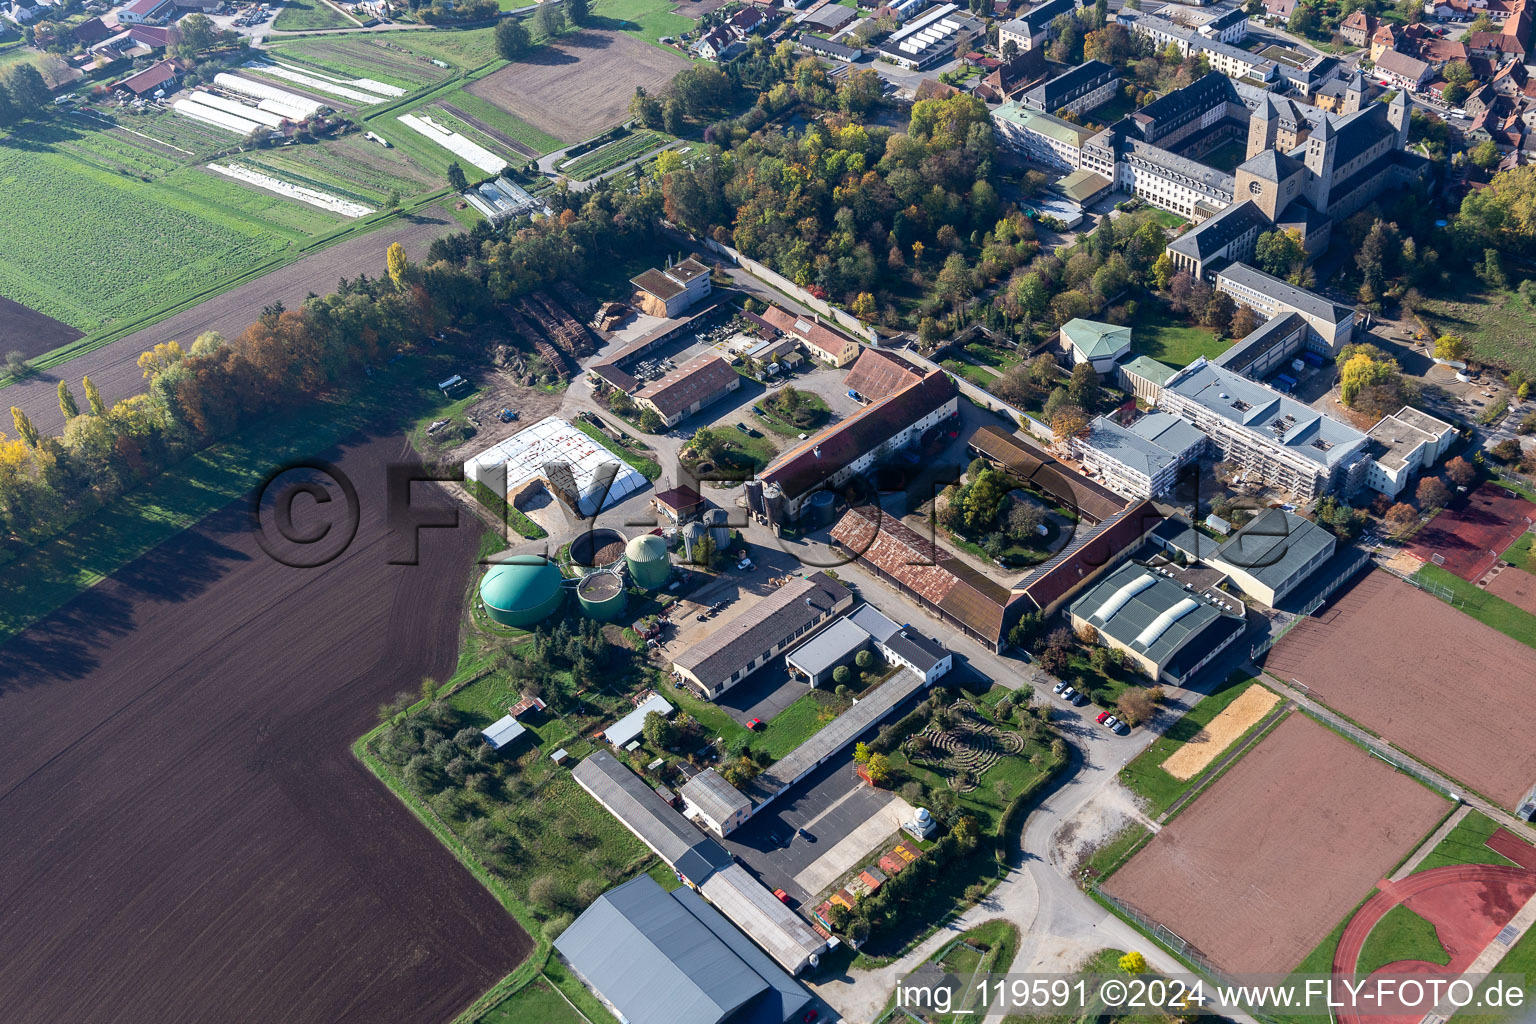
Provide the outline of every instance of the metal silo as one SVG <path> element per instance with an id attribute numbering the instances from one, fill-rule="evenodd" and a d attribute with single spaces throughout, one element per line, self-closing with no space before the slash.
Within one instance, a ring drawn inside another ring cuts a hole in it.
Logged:
<path id="1" fill-rule="evenodd" d="M 654 590 L 664 585 L 671 571 L 671 567 L 667 544 L 663 538 L 655 534 L 643 534 L 630 540 L 625 551 L 626 560 L 632 578 L 637 586 L 647 590 Z"/>
<path id="2" fill-rule="evenodd" d="M 612 621 L 622 615 L 626 606 L 626 595 L 621 575 L 616 572 L 597 572 L 586 576 L 577 587 L 577 595 L 583 614 L 590 618 L 601 621 Z"/>

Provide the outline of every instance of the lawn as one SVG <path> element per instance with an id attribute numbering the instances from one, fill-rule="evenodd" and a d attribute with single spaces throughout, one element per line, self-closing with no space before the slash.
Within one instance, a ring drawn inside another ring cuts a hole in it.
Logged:
<path id="1" fill-rule="evenodd" d="M 943 368 L 956 375 L 962 377 L 985 390 L 989 390 L 997 375 L 981 367 L 958 359 L 950 358 L 942 361 Z"/>
<path id="2" fill-rule="evenodd" d="M 764 751 L 777 762 L 833 721 L 843 708 L 844 702 L 838 700 L 834 695 L 823 690 L 814 690 L 803 695 L 772 718 L 751 741 L 751 749 Z"/>
<path id="3" fill-rule="evenodd" d="M 337 225 L 335 217 L 305 207 L 293 211 L 292 220 L 262 219 L 261 212 L 279 208 L 269 196 L 183 168 L 161 181 L 144 181 L 65 152 L 58 147 L 88 133 L 71 124 L 30 124 L 10 136 L 13 145 L 0 146 L 0 216 L 8 243 L 0 260 L 0 293 L 89 333 L 207 289 L 211 284 L 247 273 Z"/>
<path id="4" fill-rule="evenodd" d="M 583 1024 L 583 1018 L 566 1001 L 556 989 L 541 977 L 536 977 L 480 1018 L 481 1024 Z"/>
<path id="5" fill-rule="evenodd" d="M 1391 963 L 1403 960 L 1416 960 L 1444 965 L 1449 963 L 1449 957 L 1439 940 L 1433 924 L 1400 903 L 1388 911 L 1371 930 L 1363 946 L 1356 969 L 1359 974 L 1367 975 Z"/>
<path id="6" fill-rule="evenodd" d="M 1116 92 L 1112 99 L 1085 113 L 1084 122 L 1106 126 L 1115 124 L 1136 110 L 1134 99 L 1125 95 L 1123 90 Z"/>
<path id="7" fill-rule="evenodd" d="M 1142 824 L 1134 822 L 1125 827 L 1113 837 L 1093 850 L 1083 866 L 1086 878 L 1101 880 L 1113 874 L 1152 833 Z"/>
<path id="8" fill-rule="evenodd" d="M 1146 812 L 1154 818 L 1163 813 L 1198 780 L 1199 776 L 1188 780 L 1176 779 L 1161 767 L 1169 756 L 1193 737 L 1214 718 L 1242 695 L 1257 679 L 1239 671 L 1227 679 L 1222 686 L 1203 698 L 1186 714 L 1120 771 L 1119 778 L 1124 785 L 1142 797 Z M 1241 744 L 1260 723 L 1256 723 L 1232 744 Z"/>
<path id="9" fill-rule="evenodd" d="M 672 12 L 676 5 L 672 0 L 599 0 L 593 6 L 593 14 L 612 23 L 611 27 L 618 28 L 658 45 L 661 37 L 678 37 L 694 29 L 697 23 L 692 19 Z M 678 52 L 668 46 L 668 52 Z"/>
<path id="10" fill-rule="evenodd" d="M 776 407 L 773 399 L 784 394 L 789 386 L 774 392 L 758 401 L 753 407 L 755 417 L 775 433 L 787 437 L 797 437 L 801 434 L 815 431 L 823 425 L 829 416 L 829 408 L 825 400 L 812 392 L 796 389 L 802 403 L 800 407 L 792 412 L 794 420 L 784 418 Z"/>
<path id="11" fill-rule="evenodd" d="M 652 131 L 638 131 L 608 143 L 561 164 L 556 169 L 576 181 L 584 181 L 605 173 L 629 161 L 637 159 L 667 143 L 667 137 Z"/>
<path id="12" fill-rule="evenodd" d="M 1536 547 L 1533 547 L 1533 541 L 1536 541 L 1536 534 L 1528 532 L 1523 534 L 1502 553 L 1502 558 L 1527 572 L 1536 574 Z"/>
<path id="13" fill-rule="evenodd" d="M 495 58 L 494 49 L 488 46 L 482 53 L 450 60 L 433 44 L 471 37 L 476 30 L 453 32 L 447 29 L 436 29 L 429 32 L 393 32 L 377 35 L 371 33 L 337 34 L 296 39 L 270 39 L 267 45 L 273 56 L 341 78 L 369 78 L 409 90 L 443 82 L 452 76 L 454 70 L 429 63 L 433 56 L 462 67 L 477 66 Z"/>
<path id="14" fill-rule="evenodd" d="M 323 0 L 284 0 L 284 4 L 273 22 L 273 29 L 285 31 L 302 31 L 358 27 L 357 23 Z"/>
<path id="15" fill-rule="evenodd" d="M 1142 303 L 1141 311 L 1132 327 L 1132 350 L 1177 368 L 1182 368 L 1202 356 L 1213 358 L 1230 346 L 1228 342 L 1218 340 L 1212 331 L 1204 327 L 1188 326 L 1178 320 L 1158 302 L 1149 300 Z"/>
<path id="16" fill-rule="evenodd" d="M 1230 139 L 1216 147 L 1200 159 L 1206 165 L 1230 174 L 1246 159 L 1246 144 L 1240 140 Z"/>
<path id="17" fill-rule="evenodd" d="M 1453 592 L 1455 606 L 1477 620 L 1530 646 L 1536 647 L 1536 616 L 1477 587 L 1473 584 L 1431 563 L 1425 563 L 1415 575 L 1416 579 L 1444 586 Z"/>
<path id="18" fill-rule="evenodd" d="M 1473 864 L 1510 865 L 1510 861 L 1487 847 L 1484 842 L 1501 827 L 1495 821 L 1479 811 L 1473 809 L 1447 834 L 1413 871 L 1417 873 L 1445 866 Z"/>
<path id="19" fill-rule="evenodd" d="M 1492 291 L 1481 289 L 1475 280 L 1468 279 L 1463 290 L 1452 297 L 1439 296 L 1426 301 L 1421 308 L 1422 318 L 1435 335 L 1455 333 L 1465 337 L 1478 360 L 1524 371 L 1529 374 L 1536 373 L 1536 348 L 1531 341 L 1531 327 L 1536 311 L 1513 291 L 1507 289 Z"/>

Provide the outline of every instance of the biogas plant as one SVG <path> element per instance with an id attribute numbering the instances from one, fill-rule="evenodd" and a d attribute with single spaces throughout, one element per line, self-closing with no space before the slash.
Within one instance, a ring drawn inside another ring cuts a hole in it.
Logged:
<path id="1" fill-rule="evenodd" d="M 489 618 L 504 626 L 529 628 L 559 613 L 567 590 L 574 590 L 582 613 L 598 621 L 612 621 L 624 613 L 628 584 L 652 591 L 666 584 L 672 570 L 667 542 L 657 533 L 642 534 L 627 541 L 617 530 L 598 527 L 577 537 L 565 550 L 559 562 L 537 554 L 518 554 L 491 566 L 480 582 L 479 597 Z"/>

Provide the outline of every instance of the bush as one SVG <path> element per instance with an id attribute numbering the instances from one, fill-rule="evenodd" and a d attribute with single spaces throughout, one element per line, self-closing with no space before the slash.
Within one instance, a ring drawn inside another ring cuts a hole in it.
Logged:
<path id="1" fill-rule="evenodd" d="M 574 920 L 570 914 L 562 914 L 545 922 L 541 930 L 543 938 L 548 942 L 552 942 L 562 934 Z"/>
<path id="2" fill-rule="evenodd" d="M 845 687 L 851 678 L 851 672 L 847 665 L 841 665 L 836 668 L 833 673 L 833 680 L 836 685 Z"/>
<path id="3" fill-rule="evenodd" d="M 862 670 L 867 670 L 874 664 L 874 658 L 872 652 L 866 649 L 859 651 L 855 658 L 855 665 Z"/>
<path id="4" fill-rule="evenodd" d="M 539 908 L 549 912 L 562 911 L 570 898 L 558 879 L 550 875 L 544 875 L 534 880 L 529 886 L 528 895 L 529 901 Z"/>

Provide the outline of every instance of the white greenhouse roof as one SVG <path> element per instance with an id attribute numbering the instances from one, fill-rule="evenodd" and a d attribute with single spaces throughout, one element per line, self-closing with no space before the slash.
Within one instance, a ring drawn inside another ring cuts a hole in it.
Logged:
<path id="1" fill-rule="evenodd" d="M 592 516 L 647 486 L 644 476 L 566 420 L 551 416 L 500 442 L 465 463 L 465 478 L 481 481 L 500 497 L 535 478 L 542 478 L 555 489 L 566 490 L 574 487 L 575 494 L 566 497 L 579 503 L 581 513 Z"/>

